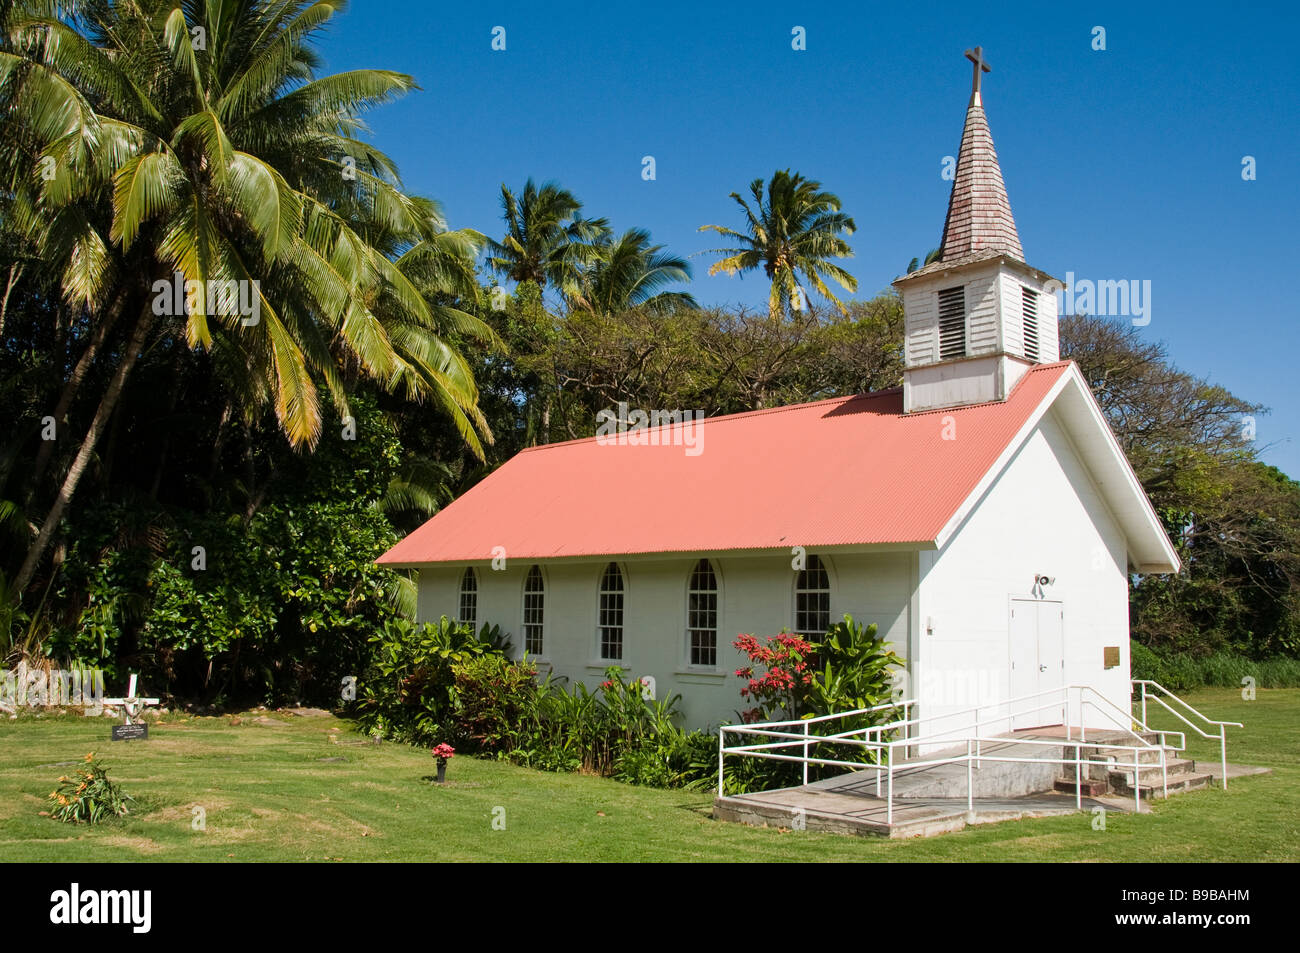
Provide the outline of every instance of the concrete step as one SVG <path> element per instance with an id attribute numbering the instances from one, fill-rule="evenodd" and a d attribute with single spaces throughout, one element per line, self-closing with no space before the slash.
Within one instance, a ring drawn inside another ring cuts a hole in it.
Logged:
<path id="1" fill-rule="evenodd" d="M 1176 774 L 1170 773 L 1168 777 L 1168 794 L 1174 794 L 1209 788 L 1214 778 L 1210 772 L 1187 770 Z M 1153 774 L 1148 774 L 1147 769 L 1143 769 L 1141 776 L 1142 784 L 1140 796 L 1147 799 L 1163 796 L 1165 788 L 1158 770 Z M 1124 772 L 1111 772 L 1109 782 L 1113 793 L 1119 796 L 1129 797 L 1133 796 L 1132 771 Z"/>
<path id="2" fill-rule="evenodd" d="M 1196 774 L 1196 764 L 1194 760 L 1188 759 L 1170 758 L 1166 763 L 1166 773 L 1170 779 L 1186 774 Z M 1143 765 L 1140 769 L 1141 783 L 1145 786 L 1162 782 L 1162 775 L 1160 765 Z M 1119 765 L 1108 772 L 1108 777 L 1120 776 L 1124 778 L 1126 782 L 1131 784 L 1133 771 L 1130 766 Z"/>
<path id="3" fill-rule="evenodd" d="M 1084 797 L 1097 797 L 1104 796 L 1110 793 L 1110 786 L 1108 780 L 1098 779 L 1085 779 L 1080 786 Z M 1054 786 L 1055 790 L 1062 793 L 1072 794 L 1076 793 L 1077 787 L 1073 778 L 1064 777 L 1055 779 Z"/>
<path id="4" fill-rule="evenodd" d="M 1163 793 L 1166 775 L 1170 794 L 1205 787 L 1204 779 L 1210 776 L 1203 772 L 1197 773 L 1194 760 L 1170 757 L 1166 764 L 1166 774 L 1162 775 L 1160 765 L 1143 765 L 1140 770 L 1143 797 L 1150 797 L 1153 791 Z M 1085 776 L 1082 786 L 1082 793 L 1087 796 L 1096 797 L 1111 793 L 1123 796 L 1133 796 L 1133 770 L 1120 768 Z M 1054 786 L 1057 791 L 1064 793 L 1073 793 L 1076 789 L 1073 773 L 1073 765 L 1066 765 L 1063 776 L 1057 778 Z"/>
<path id="5" fill-rule="evenodd" d="M 1093 761 L 1106 760 L 1131 763 L 1135 753 L 1128 749 L 1105 746 L 1085 746 L 1083 748 L 1083 756 Z M 1159 765 L 1160 761 L 1160 753 L 1158 748 L 1137 751 L 1139 763 Z M 1166 758 L 1170 759 L 1176 756 L 1174 752 L 1166 749 Z"/>
<path id="6" fill-rule="evenodd" d="M 1085 746 L 1079 752 L 1084 761 L 1082 767 L 1085 780 L 1108 782 L 1110 773 L 1128 771 L 1131 775 L 1134 752 L 1120 749 L 1093 748 Z M 1148 780 L 1147 772 L 1154 771 L 1159 778 L 1161 753 L 1158 749 L 1153 751 L 1138 751 L 1138 762 L 1142 767 L 1144 785 Z M 1164 753 L 1166 766 L 1170 774 L 1193 770 L 1195 764 L 1179 758 L 1177 752 L 1167 749 Z M 1060 777 L 1073 783 L 1074 765 L 1066 762 L 1061 768 Z M 1065 757 L 1073 757 L 1073 748 L 1066 748 Z"/>

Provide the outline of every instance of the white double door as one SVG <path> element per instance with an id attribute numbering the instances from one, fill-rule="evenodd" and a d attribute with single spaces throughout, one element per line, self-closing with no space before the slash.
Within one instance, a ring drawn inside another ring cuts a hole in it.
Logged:
<path id="1" fill-rule="evenodd" d="M 1063 602 L 1012 598 L 1010 612 L 1010 697 L 1016 699 L 1057 688 L 1064 684 Z M 1021 701 L 1014 707 L 1018 713 L 1011 727 L 1018 729 L 1058 724 L 1062 722 L 1061 706 L 1031 711 L 1025 709 L 1057 702 L 1058 695 L 1045 694 L 1038 699 Z"/>

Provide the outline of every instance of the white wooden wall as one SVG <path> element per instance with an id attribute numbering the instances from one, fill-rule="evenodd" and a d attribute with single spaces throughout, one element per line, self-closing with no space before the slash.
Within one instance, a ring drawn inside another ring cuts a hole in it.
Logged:
<path id="1" fill-rule="evenodd" d="M 733 673 L 745 660 L 730 644 L 738 634 L 773 635 L 783 628 L 794 629 L 794 574 L 788 554 L 760 556 L 719 555 L 711 557 L 721 590 L 719 620 L 719 666 L 711 674 L 690 670 L 686 664 L 686 599 L 688 575 L 697 558 L 634 557 L 618 560 L 624 570 L 625 602 L 624 668 L 635 676 L 654 675 L 659 696 L 679 694 L 687 728 L 704 728 L 735 721 L 735 712 L 750 706 L 738 693 L 743 682 Z M 547 583 L 545 625 L 545 660 L 557 674 L 595 686 L 603 679 L 606 662 L 598 660 L 597 626 L 598 582 L 605 560 L 542 564 Z M 915 552 L 887 552 L 823 555 L 830 571 L 832 622 L 848 613 L 861 623 L 875 622 L 900 656 L 908 657 L 909 611 Z M 531 563 L 508 561 L 505 570 L 493 571 L 485 564 L 476 566 L 479 578 L 478 623 L 493 622 L 510 634 L 517 652 L 522 646 L 523 579 Z M 455 617 L 462 566 L 420 570 L 419 611 L 421 620 L 435 620 L 442 614 Z"/>
<path id="2" fill-rule="evenodd" d="M 1044 590 L 1043 598 L 1064 601 L 1065 684 L 1092 684 L 1123 711 L 1128 711 L 1129 643 L 1126 547 L 1121 532 L 1061 426 L 1049 413 L 956 533 L 941 550 L 921 553 L 917 617 L 920 625 L 913 668 L 914 689 L 922 696 L 925 717 L 934 717 L 1009 696 L 1009 602 L 1012 597 L 1031 598 L 1036 574 L 1054 576 L 1057 582 Z M 1121 665 L 1107 671 L 1103 665 L 1103 648 L 1118 645 Z M 1092 713 L 1088 723 L 1103 727 L 1112 723 Z M 972 697 L 972 685 L 982 697 Z"/>
<path id="3" fill-rule="evenodd" d="M 1044 291 L 1042 283 L 1003 266 L 990 265 L 986 270 L 972 270 L 945 277 L 928 278 L 906 286 L 903 295 L 905 318 L 905 364 L 909 368 L 938 362 L 938 330 L 937 295 L 940 290 L 959 285 L 964 286 L 967 315 L 967 355 L 972 356 L 1000 352 L 1024 356 L 1022 289 L 1026 287 L 1039 292 L 1039 317 L 1040 363 L 1052 363 L 1059 359 L 1057 299 L 1054 295 Z"/>

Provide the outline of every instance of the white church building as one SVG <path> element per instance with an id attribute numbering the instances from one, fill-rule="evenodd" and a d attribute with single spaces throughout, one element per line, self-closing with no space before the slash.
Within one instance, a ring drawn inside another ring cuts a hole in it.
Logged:
<path id="1" fill-rule="evenodd" d="M 1025 261 L 976 82 L 967 113 L 938 259 L 896 281 L 905 311 L 905 373 L 900 389 L 700 420 L 690 418 L 613 437 L 595 437 L 523 450 L 381 557 L 382 565 L 419 569 L 419 616 L 498 624 L 540 668 L 595 686 L 611 664 L 653 679 L 658 697 L 679 693 L 686 727 L 703 728 L 739 720 L 742 657 L 731 643 L 741 633 L 764 636 L 787 630 L 818 636 L 846 613 L 878 629 L 906 663 L 907 692 L 924 722 L 971 706 L 1073 684 L 1089 685 L 1126 713 L 1129 707 L 1128 574 L 1177 572 L 1179 559 L 1076 365 L 1059 361 L 1054 280 Z"/>

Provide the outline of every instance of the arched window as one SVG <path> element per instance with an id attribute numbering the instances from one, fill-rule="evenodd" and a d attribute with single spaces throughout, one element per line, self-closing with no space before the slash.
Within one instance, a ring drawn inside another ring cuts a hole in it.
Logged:
<path id="1" fill-rule="evenodd" d="M 826 568 L 818 556 L 809 554 L 804 569 L 799 571 L 796 580 L 794 630 L 811 641 L 821 641 L 830 627 L 830 582 Z"/>
<path id="2" fill-rule="evenodd" d="M 459 600 L 458 621 L 473 626 L 477 626 L 477 604 L 478 582 L 474 567 L 467 567 L 461 579 L 459 594 Z"/>
<path id="3" fill-rule="evenodd" d="M 624 609 L 624 585 L 623 576 L 616 563 L 610 562 L 605 568 L 600 581 L 598 626 L 600 659 L 620 662 L 623 658 L 624 631 L 623 627 Z"/>
<path id="4" fill-rule="evenodd" d="M 688 610 L 687 627 L 688 661 L 691 666 L 710 667 L 717 666 L 718 590 L 717 579 L 709 560 L 701 558 L 692 570 L 688 590 Z"/>
<path id="5" fill-rule="evenodd" d="M 526 577 L 524 591 L 523 629 L 524 643 L 524 652 L 531 656 L 543 656 L 544 642 L 543 636 L 545 599 L 545 582 L 539 566 L 533 564 Z"/>

